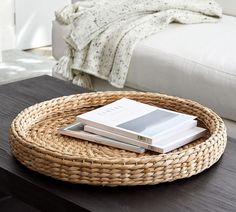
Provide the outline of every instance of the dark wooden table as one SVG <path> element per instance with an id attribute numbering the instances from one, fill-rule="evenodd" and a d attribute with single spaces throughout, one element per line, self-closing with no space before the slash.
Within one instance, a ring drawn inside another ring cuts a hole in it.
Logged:
<path id="1" fill-rule="evenodd" d="M 0 190 L 0 201 L 10 197 L 33 208 L 24 211 L 98 211 L 102 212 L 106 211 L 110 212 L 153 211 L 182 211 L 205 211 L 228 211 L 236 212 L 236 140 L 229 138 L 226 150 L 220 161 L 209 169 L 198 175 L 190 178 L 168 183 L 152 186 L 122 187 L 99 187 L 84 185 L 75 185 L 50 178 L 29 170 L 19 163 L 12 155 L 9 148 L 8 139 L 8 131 L 10 123 L 21 110 L 36 103 L 56 97 L 66 95 L 85 92 L 85 90 L 65 82 L 46 76 L 44 76 L 0 86 Z M 5 197 L 1 194 L 8 194 Z"/>

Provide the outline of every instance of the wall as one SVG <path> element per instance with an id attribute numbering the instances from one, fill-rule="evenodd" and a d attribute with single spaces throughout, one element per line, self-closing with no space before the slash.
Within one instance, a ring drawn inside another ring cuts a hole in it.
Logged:
<path id="1" fill-rule="evenodd" d="M 70 0 L 15 0 L 16 25 L 16 47 L 20 49 L 26 49 L 35 48 L 48 45 L 51 45 L 52 21 L 55 19 L 54 12 L 62 8 L 70 2 Z"/>
<path id="2" fill-rule="evenodd" d="M 15 48 L 15 38 L 14 19 L 14 1 L 12 0 L 1 0 L 0 3 L 0 38 L 1 46 L 2 50 Z"/>
<path id="3" fill-rule="evenodd" d="M 34 48 L 51 44 L 51 23 L 54 17 L 54 11 L 60 9 L 70 2 L 70 0 L 0 0 L 0 35 L 1 37 L 0 42 L 3 50 L 7 49 L 20 48 L 18 49 Z M 14 19 L 14 11 L 16 15 Z"/>

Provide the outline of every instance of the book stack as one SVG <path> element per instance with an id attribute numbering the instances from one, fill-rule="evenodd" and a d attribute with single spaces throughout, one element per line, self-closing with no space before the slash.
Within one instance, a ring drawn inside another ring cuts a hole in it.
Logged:
<path id="1" fill-rule="evenodd" d="M 204 136 L 206 129 L 197 126 L 197 117 L 190 115 L 172 111 L 125 98 L 121 99 L 96 109 L 77 116 L 75 122 L 63 128 L 59 129 L 59 133 L 81 139 L 101 144 L 123 149 L 139 153 L 143 153 L 146 150 L 154 151 L 160 153 L 166 153 L 180 147 Z"/>

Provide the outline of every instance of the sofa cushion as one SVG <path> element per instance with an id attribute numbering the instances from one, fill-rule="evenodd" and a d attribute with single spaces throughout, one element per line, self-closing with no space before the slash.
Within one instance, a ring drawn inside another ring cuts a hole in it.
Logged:
<path id="1" fill-rule="evenodd" d="M 234 0 L 216 0 L 221 6 L 223 10 L 223 13 L 226 14 L 236 16 L 236 1 Z"/>
<path id="2" fill-rule="evenodd" d="M 215 24 L 200 24 L 190 25 L 172 24 L 165 30 L 145 40 L 137 45 L 133 54 L 127 79 L 126 85 L 133 88 L 141 90 L 156 91 L 167 94 L 179 96 L 195 100 L 213 109 L 225 118 L 236 120 L 236 52 L 236 17 L 224 16 L 220 22 Z"/>

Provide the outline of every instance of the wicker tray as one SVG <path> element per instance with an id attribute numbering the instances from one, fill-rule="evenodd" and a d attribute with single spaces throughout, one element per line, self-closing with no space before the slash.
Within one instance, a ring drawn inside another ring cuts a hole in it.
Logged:
<path id="1" fill-rule="evenodd" d="M 199 173 L 213 165 L 221 156 L 224 151 L 227 142 L 226 131 L 223 121 L 212 111 L 195 102 L 183 99 L 155 93 L 127 92 L 102 92 L 98 93 L 89 93 L 67 96 L 40 103 L 26 109 L 19 114 L 12 123 L 10 133 L 10 143 L 11 149 L 15 157 L 24 165 L 33 170 L 54 178 L 73 183 L 114 186 L 121 185 L 135 185 L 156 184 L 188 177 Z M 173 110 L 190 114 L 195 115 L 202 121 L 209 131 L 207 138 L 200 139 L 190 144 L 166 154 L 160 154 L 149 152 L 138 154 L 123 150 L 96 144 L 59 135 L 57 129 L 74 121 L 75 116 L 98 107 L 119 99 L 124 96 L 135 100 Z"/>

